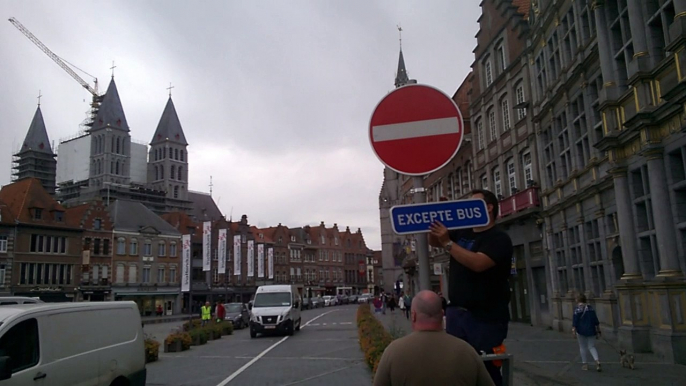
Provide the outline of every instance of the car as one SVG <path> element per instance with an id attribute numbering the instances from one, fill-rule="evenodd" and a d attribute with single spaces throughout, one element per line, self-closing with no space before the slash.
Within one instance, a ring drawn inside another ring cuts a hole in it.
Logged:
<path id="1" fill-rule="evenodd" d="M 369 294 L 363 294 L 358 297 L 357 301 L 359 304 L 368 303 L 371 299 L 371 295 Z"/>
<path id="2" fill-rule="evenodd" d="M 241 303 L 237 302 L 235 303 L 228 303 L 224 305 L 226 314 L 224 319 L 227 321 L 231 321 L 235 329 L 241 329 L 249 326 L 250 317 L 250 313 L 246 304 Z"/>
<path id="3" fill-rule="evenodd" d="M 292 335 L 301 328 L 301 313 L 302 301 L 297 286 L 293 285 L 266 285 L 258 287 L 250 310 L 250 337 L 255 338 L 258 333 L 284 333 L 287 335 Z"/>
<path id="4" fill-rule="evenodd" d="M 138 305 L 132 301 L 111 302 L 53 303 L 10 305 L 0 307 L 0 383 L 4 386 L 43 385 L 88 385 L 107 386 L 116 385 L 145 386 L 146 378 L 144 334 Z"/>
<path id="5" fill-rule="evenodd" d="M 335 297 L 328 295 L 327 295 L 322 298 L 324 302 L 324 307 L 327 307 L 335 305 Z"/>
<path id="6" fill-rule="evenodd" d="M 313 297 L 311 300 L 312 304 L 312 308 L 320 308 L 324 306 L 323 303 L 323 301 L 321 297 Z"/>
<path id="7" fill-rule="evenodd" d="M 357 303 L 358 297 L 359 296 L 354 294 L 349 297 L 349 303 Z"/>
<path id="8" fill-rule="evenodd" d="M 308 298 L 304 297 L 302 300 L 302 308 L 303 310 L 307 310 L 312 308 L 312 303 L 310 298 Z"/>
<path id="9" fill-rule="evenodd" d="M 34 304 L 45 303 L 37 298 L 17 296 L 8 296 L 6 297 L 0 297 L 0 306 L 8 305 L 27 304 Z"/>

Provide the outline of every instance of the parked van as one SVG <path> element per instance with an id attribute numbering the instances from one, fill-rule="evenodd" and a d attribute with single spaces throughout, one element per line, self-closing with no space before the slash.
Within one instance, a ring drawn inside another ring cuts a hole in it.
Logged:
<path id="1" fill-rule="evenodd" d="M 0 384 L 4 386 L 36 385 L 41 386 L 68 386 L 87 385 L 110 386 L 144 386 L 146 382 L 144 339 L 141 320 L 136 302 L 121 302 L 73 303 L 49 303 L 0 306 Z"/>
<path id="2" fill-rule="evenodd" d="M 255 338 L 257 333 L 274 332 L 284 333 L 292 335 L 301 328 L 301 309 L 302 305 L 301 297 L 296 286 L 290 285 L 269 285 L 265 286 L 260 286 L 257 290 L 251 307 L 250 322 L 250 334 L 251 338 Z"/>
<path id="3" fill-rule="evenodd" d="M 29 297 L 15 296 L 9 296 L 5 297 L 0 297 L 0 306 L 10 305 L 25 304 L 30 304 L 45 303 L 38 298 Z"/>

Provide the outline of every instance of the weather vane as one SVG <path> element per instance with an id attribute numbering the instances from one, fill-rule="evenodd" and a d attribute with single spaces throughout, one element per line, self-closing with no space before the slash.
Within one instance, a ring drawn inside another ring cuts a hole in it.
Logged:
<path id="1" fill-rule="evenodd" d="M 169 92 L 169 96 L 171 99 L 171 90 L 176 87 L 172 86 L 172 84 L 170 81 L 169 86 L 167 89 Z"/>
<path id="2" fill-rule="evenodd" d="M 402 28 L 399 23 L 397 26 L 397 28 L 399 32 L 399 37 L 400 49 L 402 49 Z"/>
<path id="3" fill-rule="evenodd" d="M 42 96 L 41 91 L 42 90 L 39 90 L 39 94 L 37 98 L 38 100 L 38 107 L 40 107 L 40 100 Z"/>
<path id="4" fill-rule="evenodd" d="M 115 63 L 116 62 L 112 61 L 112 67 L 110 67 L 110 68 L 112 72 L 112 79 L 114 76 L 114 69 L 118 66 L 115 66 Z"/>

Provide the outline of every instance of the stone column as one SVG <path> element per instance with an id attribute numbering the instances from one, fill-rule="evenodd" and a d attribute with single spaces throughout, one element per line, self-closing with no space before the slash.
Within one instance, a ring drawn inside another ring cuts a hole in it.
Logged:
<path id="1" fill-rule="evenodd" d="M 639 270 L 636 240 L 632 207 L 627 178 L 627 172 L 626 168 L 616 168 L 610 171 L 613 177 L 621 244 L 622 256 L 625 272 L 621 279 L 630 279 L 643 278 Z"/>
<path id="2" fill-rule="evenodd" d="M 643 19 L 642 4 L 643 0 L 629 0 L 627 5 L 630 24 L 630 32 L 631 32 L 634 50 L 634 58 L 637 58 L 648 55 L 648 50 L 645 31 L 645 23 Z"/>
<path id="3" fill-rule="evenodd" d="M 604 276 L 606 285 L 605 292 L 609 292 L 612 293 L 612 288 L 616 282 L 613 278 L 614 267 L 611 261 L 610 253 L 607 248 L 606 221 L 604 208 L 595 213 L 598 224 L 601 242 L 601 250 L 603 265 Z"/>
<path id="4" fill-rule="evenodd" d="M 673 2 L 675 10 L 675 19 L 682 18 L 680 17 L 686 16 L 686 0 L 673 0 Z"/>
<path id="5" fill-rule="evenodd" d="M 673 276 L 679 276 L 682 274 L 679 266 L 678 255 L 678 251 L 676 243 L 676 236 L 666 177 L 663 152 L 660 148 L 643 153 L 647 160 L 653 218 L 659 254 L 660 268 L 658 276 L 666 277 Z"/>
<path id="6" fill-rule="evenodd" d="M 613 66 L 613 62 L 612 53 L 609 36 L 608 25 L 603 2 L 594 1 L 592 7 L 594 11 L 597 29 L 597 34 L 598 50 L 600 58 L 600 66 L 604 81 L 605 81 L 604 88 L 612 87 L 616 88 L 616 75 Z"/>
<path id="7" fill-rule="evenodd" d="M 580 233 L 580 241 L 582 254 L 581 259 L 584 273 L 583 278 L 587 293 L 593 293 L 595 297 L 600 297 L 603 293 L 597 293 L 593 290 L 592 275 L 592 271 L 590 266 L 589 257 L 587 246 L 586 232 L 585 225 L 583 217 L 578 218 L 578 224 L 577 228 Z"/>

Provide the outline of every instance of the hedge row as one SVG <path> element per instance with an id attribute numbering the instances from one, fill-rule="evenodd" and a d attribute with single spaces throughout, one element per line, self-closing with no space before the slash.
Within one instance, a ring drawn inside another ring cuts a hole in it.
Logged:
<path id="1" fill-rule="evenodd" d="M 390 344 L 393 338 L 383 325 L 371 312 L 369 304 L 363 304 L 359 306 L 357 313 L 357 322 L 360 345 L 365 357 L 366 361 L 373 373 L 375 373 L 382 355 L 387 346 Z"/>
<path id="2" fill-rule="evenodd" d="M 231 335 L 233 332 L 233 323 L 223 321 L 218 323 L 213 320 L 201 328 L 201 320 L 192 320 L 194 321 L 184 323 L 182 331 L 170 334 L 165 340 L 165 352 L 175 352 L 188 350 L 193 345 L 201 345 L 206 344 L 208 340 L 220 339 L 222 335 Z"/>

